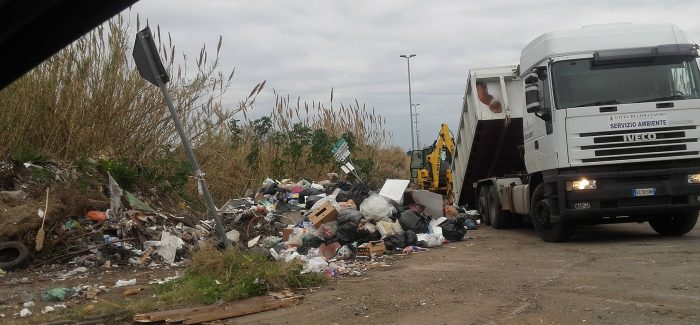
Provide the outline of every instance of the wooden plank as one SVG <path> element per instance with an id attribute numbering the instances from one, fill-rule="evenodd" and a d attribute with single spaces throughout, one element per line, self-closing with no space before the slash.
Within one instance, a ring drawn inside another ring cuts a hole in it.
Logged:
<path id="1" fill-rule="evenodd" d="M 151 246 L 143 253 L 138 262 L 138 266 L 142 266 L 151 255 L 156 249 L 156 246 Z"/>
<path id="2" fill-rule="evenodd" d="M 266 311 L 294 305 L 298 303 L 301 299 L 295 298 L 275 299 L 274 297 L 266 296 L 256 297 L 221 305 L 220 308 L 214 311 L 191 314 L 183 319 L 178 319 L 178 321 L 182 321 L 182 324 L 198 324 L 204 322 L 230 318 Z"/>
<path id="3" fill-rule="evenodd" d="M 269 296 L 265 296 L 255 297 L 243 300 L 234 301 L 218 305 L 204 305 L 192 307 L 133 315 L 133 321 L 141 323 L 148 323 L 159 322 L 193 324 L 206 321 L 235 317 L 288 306 L 296 304 L 303 296 L 295 294 L 288 290 L 277 293 L 273 293 Z"/>
<path id="4" fill-rule="evenodd" d="M 215 310 L 221 306 L 218 305 L 203 305 L 199 306 L 178 309 L 140 314 L 134 315 L 133 320 L 136 322 L 147 323 L 164 321 L 168 319 L 174 319 L 180 317 L 193 313 L 202 312 L 208 312 L 212 310 Z"/>

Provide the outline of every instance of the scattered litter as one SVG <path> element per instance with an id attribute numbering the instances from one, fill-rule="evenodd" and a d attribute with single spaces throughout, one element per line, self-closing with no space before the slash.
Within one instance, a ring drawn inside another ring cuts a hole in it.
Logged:
<path id="1" fill-rule="evenodd" d="M 129 280 L 118 280 L 115 285 L 114 287 L 116 288 L 117 287 L 131 286 L 136 285 L 136 279 L 131 279 Z"/>
<path id="2" fill-rule="evenodd" d="M 79 273 L 83 273 L 87 272 L 87 268 L 85 267 L 78 267 L 57 277 L 58 280 L 65 280 Z"/>
<path id="3" fill-rule="evenodd" d="M 170 276 L 172 277 L 167 277 L 163 279 L 161 279 L 149 281 L 149 284 L 164 284 L 172 281 L 180 277 L 181 276 Z"/>
<path id="4" fill-rule="evenodd" d="M 234 242 L 238 242 L 240 238 L 240 233 L 236 230 L 235 229 L 226 233 L 226 236 L 228 240 Z"/>
<path id="5" fill-rule="evenodd" d="M 142 288 L 131 288 L 127 289 L 121 294 L 126 297 L 129 296 L 137 295 L 144 289 Z"/>
<path id="6" fill-rule="evenodd" d="M 400 204 L 403 203 L 403 196 L 410 182 L 409 180 L 393 179 L 387 179 L 384 184 L 379 193 L 379 195 L 390 199 Z"/>
<path id="7" fill-rule="evenodd" d="M 161 241 L 148 241 L 144 243 L 144 249 L 147 249 L 153 246 L 157 247 L 155 253 L 161 256 L 165 262 L 170 264 L 174 263 L 177 251 L 184 246 L 184 241 L 180 238 L 171 234 L 171 233 L 167 231 L 163 231 L 161 234 Z"/>
<path id="8" fill-rule="evenodd" d="M 328 266 L 328 264 L 324 258 L 320 257 L 312 257 L 312 258 L 308 260 L 305 266 L 303 271 L 301 272 L 302 274 L 312 272 L 321 272 L 325 270 Z"/>
<path id="9" fill-rule="evenodd" d="M 41 294 L 42 301 L 64 301 L 73 294 L 74 290 L 70 288 L 60 287 L 56 288 L 50 289 Z"/>
<path id="10" fill-rule="evenodd" d="M 254 247 L 259 242 L 261 235 L 258 235 L 258 236 L 248 241 L 247 246 L 250 248 Z"/>
<path id="11" fill-rule="evenodd" d="M 105 212 L 99 211 L 88 211 L 86 215 L 86 216 L 89 220 L 98 222 L 100 221 L 104 221 L 107 219 L 107 215 Z"/>
<path id="12" fill-rule="evenodd" d="M 24 318 L 32 315 L 32 313 L 29 309 L 25 308 L 20 311 L 20 317 Z"/>
<path id="13" fill-rule="evenodd" d="M 35 306 L 35 303 L 32 301 L 28 301 L 30 302 L 25 302 L 23 305 L 24 308 L 30 308 Z"/>
<path id="14" fill-rule="evenodd" d="M 426 243 L 428 247 L 437 247 L 441 246 L 444 239 L 441 235 L 431 234 L 427 234 L 423 233 L 425 234 L 417 234 L 418 238 L 418 241 L 421 241 Z"/>
<path id="15" fill-rule="evenodd" d="M 442 196 L 436 193 L 424 190 L 416 190 L 411 192 L 413 198 L 415 202 L 425 207 L 425 214 L 435 219 L 443 216 L 444 209 Z"/>

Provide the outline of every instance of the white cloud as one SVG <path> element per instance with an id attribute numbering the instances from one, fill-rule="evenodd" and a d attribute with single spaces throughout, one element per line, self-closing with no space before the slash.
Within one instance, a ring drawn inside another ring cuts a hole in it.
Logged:
<path id="1" fill-rule="evenodd" d="M 331 88 L 335 90 L 334 102 L 352 102 L 356 99 L 387 118 L 387 127 L 394 135 L 393 142 L 406 148 L 410 146 L 406 62 L 398 56 L 405 53 L 418 54 L 410 61 L 414 103 L 419 103 L 421 143 L 428 144 L 437 134 L 440 123 L 446 122 L 456 129 L 468 69 L 474 67 L 514 64 L 518 62 L 522 46 L 540 34 L 552 30 L 579 27 L 583 25 L 616 22 L 669 22 L 680 26 L 693 42 L 700 42 L 700 1 L 601 0 L 577 1 L 535 0 L 517 2 L 502 0 L 478 1 L 401 1 L 357 0 L 353 1 L 301 0 L 274 1 L 270 0 L 242 1 L 210 0 L 193 1 L 177 0 L 141 0 L 132 9 L 170 33 L 178 49 L 194 57 L 204 42 L 212 49 L 222 34 L 224 39 L 221 59 L 224 70 L 237 69 L 229 96 L 231 101 L 246 95 L 256 83 L 267 79 L 266 91 L 259 97 L 256 107 L 256 115 L 268 114 L 274 104 L 273 89 L 307 101 L 328 101 Z"/>

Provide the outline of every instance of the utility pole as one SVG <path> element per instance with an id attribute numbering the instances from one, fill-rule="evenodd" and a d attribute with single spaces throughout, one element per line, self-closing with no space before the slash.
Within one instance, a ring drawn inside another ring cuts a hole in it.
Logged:
<path id="1" fill-rule="evenodd" d="M 416 137 L 416 145 L 418 150 L 422 149 L 420 142 L 420 131 L 418 125 L 418 118 L 419 114 L 417 109 L 420 104 L 413 104 L 414 118 L 415 129 Z"/>
<path id="2" fill-rule="evenodd" d="M 411 83 L 410 62 L 410 58 L 415 57 L 417 54 L 411 54 L 407 55 L 400 55 L 401 58 L 405 58 L 407 60 L 408 82 L 409 104 L 409 110 L 411 133 L 411 149 L 412 151 L 416 149 L 415 146 L 414 122 L 413 117 L 413 107 L 411 89 Z"/>

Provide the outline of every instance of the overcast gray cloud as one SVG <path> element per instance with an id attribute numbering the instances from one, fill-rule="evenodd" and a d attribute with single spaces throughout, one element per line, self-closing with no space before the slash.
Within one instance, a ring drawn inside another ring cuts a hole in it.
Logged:
<path id="1" fill-rule="evenodd" d="M 222 66 L 226 71 L 236 67 L 236 74 L 227 98 L 231 103 L 246 95 L 256 83 L 267 79 L 266 89 L 257 100 L 255 116 L 268 114 L 274 105 L 273 90 L 307 102 L 318 101 L 328 102 L 330 90 L 334 88 L 334 102 L 353 102 L 357 99 L 388 119 L 387 127 L 393 135 L 392 142 L 405 148 L 410 147 L 406 61 L 398 56 L 405 53 L 418 54 L 411 61 L 413 102 L 418 104 L 421 143 L 426 144 L 436 137 L 440 123 L 445 122 L 456 129 L 468 69 L 478 67 L 517 64 L 522 46 L 542 33 L 552 30 L 580 27 L 584 25 L 619 22 L 667 22 L 677 24 L 693 42 L 700 43 L 700 1 L 591 0 L 587 1 L 563 1 L 545 0 L 511 1 L 500 0 L 480 1 L 356 0 L 352 1 L 310 0 L 266 0 L 244 1 L 208 0 L 195 1 L 177 0 L 141 0 L 131 9 L 166 31 L 170 32 L 178 49 L 193 58 L 205 42 L 211 47 L 215 46 L 219 35 L 223 35 Z"/>

